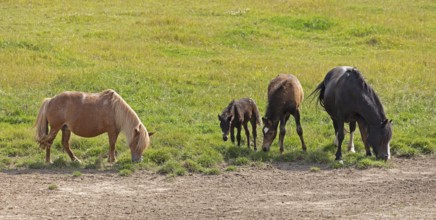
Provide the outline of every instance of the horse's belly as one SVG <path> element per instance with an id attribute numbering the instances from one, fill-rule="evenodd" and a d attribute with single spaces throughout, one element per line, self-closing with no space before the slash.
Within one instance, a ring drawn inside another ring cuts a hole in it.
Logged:
<path id="1" fill-rule="evenodd" d="M 102 134 L 106 132 L 106 129 L 101 128 L 94 126 L 74 126 L 70 127 L 69 125 L 69 129 L 75 134 L 82 137 L 94 137 Z"/>

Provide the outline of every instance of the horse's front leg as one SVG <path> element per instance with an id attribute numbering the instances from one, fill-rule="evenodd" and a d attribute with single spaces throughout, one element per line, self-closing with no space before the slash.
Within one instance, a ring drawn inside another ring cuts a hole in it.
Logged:
<path id="1" fill-rule="evenodd" d="M 234 145 L 235 141 L 234 128 L 234 127 L 233 123 L 230 127 L 230 135 L 231 141 Z"/>
<path id="2" fill-rule="evenodd" d="M 80 164 L 81 162 L 74 154 L 71 150 L 69 143 L 70 135 L 71 137 L 71 132 L 69 128 L 66 125 L 62 127 L 62 144 L 64 148 L 64 149 L 67 153 L 72 161 L 78 161 Z"/>
<path id="3" fill-rule="evenodd" d="M 362 141 L 363 141 L 365 148 L 367 157 L 368 156 L 372 156 L 372 155 L 369 144 L 368 145 L 367 138 L 368 134 L 367 133 L 367 126 L 364 120 L 363 119 L 359 119 L 357 122 L 359 127 L 360 132 Z"/>
<path id="4" fill-rule="evenodd" d="M 109 163 L 113 163 L 116 162 L 115 149 L 115 145 L 119 132 L 115 131 L 110 131 L 108 132 L 109 140 L 109 145 L 110 147 L 109 151 L 108 160 Z"/>

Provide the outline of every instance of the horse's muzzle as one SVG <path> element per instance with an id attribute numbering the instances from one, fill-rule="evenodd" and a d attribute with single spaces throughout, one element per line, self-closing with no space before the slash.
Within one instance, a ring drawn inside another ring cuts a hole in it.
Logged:
<path id="1" fill-rule="evenodd" d="M 385 154 L 381 154 L 378 158 L 383 160 L 386 161 L 389 159 L 389 155 Z"/>

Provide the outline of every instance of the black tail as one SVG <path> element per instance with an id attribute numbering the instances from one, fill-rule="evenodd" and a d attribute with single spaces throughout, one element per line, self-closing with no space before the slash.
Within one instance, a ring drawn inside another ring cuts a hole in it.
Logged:
<path id="1" fill-rule="evenodd" d="M 323 107 L 324 107 L 324 98 L 325 86 L 324 81 L 320 83 L 316 88 L 309 96 L 310 98 L 313 94 L 314 95 L 319 93 L 318 97 L 317 102 L 318 103 Z"/>

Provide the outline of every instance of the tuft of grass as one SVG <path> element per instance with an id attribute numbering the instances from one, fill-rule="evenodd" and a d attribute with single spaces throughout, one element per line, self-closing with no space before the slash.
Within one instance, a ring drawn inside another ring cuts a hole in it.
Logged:
<path id="1" fill-rule="evenodd" d="M 181 166 L 178 162 L 173 160 L 169 160 L 158 169 L 158 173 L 163 174 L 173 174 L 179 176 L 185 175 L 186 171 L 186 169 Z"/>
<path id="2" fill-rule="evenodd" d="M 385 161 L 379 160 L 374 159 L 369 157 L 367 157 L 363 159 L 359 161 L 358 160 L 356 167 L 360 169 L 367 169 L 373 167 L 380 168 L 384 168 L 388 167 L 388 165 Z"/>
<path id="3" fill-rule="evenodd" d="M 250 162 L 248 158 L 246 157 L 240 157 L 236 158 L 234 162 L 232 163 L 237 166 L 241 166 L 248 165 Z"/>
<path id="4" fill-rule="evenodd" d="M 72 174 L 73 177 L 81 177 L 82 175 L 83 174 L 79 171 L 74 171 Z"/>
<path id="5" fill-rule="evenodd" d="M 203 170 L 203 173 L 207 175 L 219 175 L 221 173 L 220 169 L 216 168 L 207 168 Z"/>
<path id="6" fill-rule="evenodd" d="M 58 190 L 58 186 L 55 184 L 50 184 L 48 187 L 49 190 Z"/>
<path id="7" fill-rule="evenodd" d="M 132 173 L 132 170 L 128 169 L 123 169 L 119 171 L 119 175 L 124 177 L 132 175 L 133 171 Z"/>
<path id="8" fill-rule="evenodd" d="M 191 159 L 188 159 L 183 162 L 183 167 L 189 172 L 196 173 L 194 172 L 199 172 L 202 168 L 197 162 Z"/>
<path id="9" fill-rule="evenodd" d="M 310 169 L 310 172 L 319 172 L 320 170 L 320 168 L 318 167 L 310 167 L 309 171 Z"/>
<path id="10" fill-rule="evenodd" d="M 226 173 L 227 172 L 232 172 L 237 170 L 237 167 L 232 165 L 228 166 L 225 168 Z"/>

